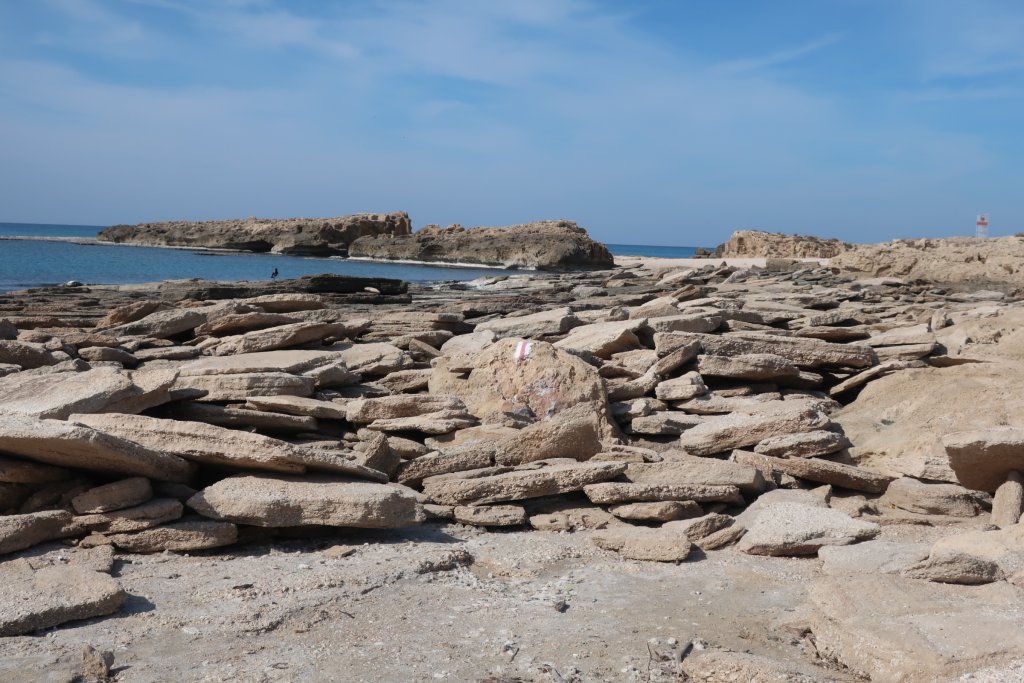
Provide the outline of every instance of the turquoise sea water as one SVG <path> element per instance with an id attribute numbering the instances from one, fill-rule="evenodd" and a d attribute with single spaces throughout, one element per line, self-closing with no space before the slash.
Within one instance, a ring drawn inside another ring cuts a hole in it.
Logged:
<path id="1" fill-rule="evenodd" d="M 45 241 L 37 238 L 93 238 L 101 228 L 96 226 L 52 225 L 0 223 L 0 237 L 33 237 L 29 240 L 0 239 L 0 292 L 57 284 L 73 280 L 89 284 L 130 284 L 172 279 L 197 278 L 223 280 L 265 280 L 276 267 L 282 280 L 321 273 L 358 276 L 395 278 L 413 282 L 468 280 L 512 271 L 478 268 L 458 268 L 369 262 L 330 258 L 310 258 L 290 256 L 112 245 L 79 244 L 61 241 Z M 693 248 L 653 247 L 622 245 L 608 245 L 613 254 L 686 257 L 693 254 Z"/>

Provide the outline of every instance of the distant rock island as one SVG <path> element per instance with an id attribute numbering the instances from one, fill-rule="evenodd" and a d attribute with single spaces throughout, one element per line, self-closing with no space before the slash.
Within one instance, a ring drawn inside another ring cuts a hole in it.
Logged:
<path id="1" fill-rule="evenodd" d="M 754 230 L 740 230 L 734 232 L 728 241 L 718 246 L 714 253 L 714 257 L 753 257 L 776 258 L 831 258 L 852 248 L 853 245 L 834 239 L 823 239 L 811 236 L 792 235 Z"/>
<path id="2" fill-rule="evenodd" d="M 447 228 L 427 226 L 413 234 L 368 236 L 357 239 L 350 245 L 349 256 L 375 259 L 455 264 L 477 264 L 516 269 L 557 270 L 586 270 L 611 268 L 614 264 L 612 255 L 604 245 L 591 239 L 585 229 L 568 220 L 547 220 L 503 227 L 479 227 L 468 229 L 456 224 Z"/>
<path id="3" fill-rule="evenodd" d="M 411 233 L 411 224 L 408 214 L 403 211 L 383 214 L 366 213 L 330 218 L 296 218 L 280 219 L 250 218 L 213 221 L 179 221 L 113 226 L 100 231 L 98 240 L 118 243 L 144 245 L 214 248 L 308 256 L 347 256 L 350 243 L 359 237 L 383 235 L 407 235 Z"/>

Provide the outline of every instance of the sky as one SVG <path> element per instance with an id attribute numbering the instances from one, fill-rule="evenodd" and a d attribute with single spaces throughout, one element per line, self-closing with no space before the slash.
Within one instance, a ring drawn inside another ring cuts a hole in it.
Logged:
<path id="1" fill-rule="evenodd" d="M 0 221 L 102 225 L 160 220 L 342 215 L 361 212 L 408 211 L 416 228 L 427 224 L 502 225 L 551 218 L 574 219 L 601 242 L 712 247 L 737 229 L 757 229 L 870 242 L 901 238 L 973 234 L 976 213 L 988 212 L 993 236 L 1024 231 L 1024 3 L 1014 0 L 636 0 L 627 3 L 598 0 L 349 0 L 0 0 Z"/>

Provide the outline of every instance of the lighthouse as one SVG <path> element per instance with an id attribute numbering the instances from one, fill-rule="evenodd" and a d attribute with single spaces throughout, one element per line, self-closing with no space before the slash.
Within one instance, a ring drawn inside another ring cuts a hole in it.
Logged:
<path id="1" fill-rule="evenodd" d="M 988 229 L 989 223 L 987 214 L 979 214 L 976 219 L 976 238 L 988 238 Z"/>

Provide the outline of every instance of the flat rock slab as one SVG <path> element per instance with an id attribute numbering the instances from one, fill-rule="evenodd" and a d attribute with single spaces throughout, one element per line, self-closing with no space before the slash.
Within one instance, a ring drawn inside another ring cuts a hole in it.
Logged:
<path id="1" fill-rule="evenodd" d="M 453 505 L 463 505 L 468 503 L 483 504 L 527 499 L 582 490 L 587 485 L 615 478 L 625 470 L 625 465 L 619 462 L 577 463 L 556 462 L 550 463 L 538 463 L 512 471 L 490 476 L 471 478 L 444 477 L 428 478 L 423 483 L 424 494 L 437 503 Z"/>
<path id="2" fill-rule="evenodd" d="M 555 343 L 558 348 L 591 353 L 601 358 L 608 359 L 612 354 L 639 348 L 641 344 L 636 334 L 647 327 L 647 318 L 622 321 L 594 323 L 581 326 L 572 330 L 566 338 Z"/>
<path id="3" fill-rule="evenodd" d="M 823 572 L 830 574 L 843 574 L 847 573 L 866 574 L 882 573 L 887 574 L 898 574 L 906 568 L 927 558 L 932 547 L 926 543 L 904 543 L 876 540 L 871 540 L 848 546 L 826 546 L 819 549 L 817 556 L 823 560 Z"/>
<path id="4" fill-rule="evenodd" d="M 869 493 L 883 493 L 894 478 L 861 468 L 818 458 L 779 458 L 740 450 L 736 450 L 732 457 L 736 462 L 754 467 L 764 472 L 781 472 L 791 476 L 811 481 Z"/>
<path id="5" fill-rule="evenodd" d="M 75 528 L 86 528 L 97 533 L 123 533 L 139 531 L 178 519 L 183 515 L 183 505 L 179 500 L 172 498 L 156 498 L 140 505 L 111 512 L 75 516 L 74 521 Z"/>
<path id="6" fill-rule="evenodd" d="M 22 550 L 46 541 L 67 536 L 64 530 L 73 520 L 70 512 L 62 511 L 43 511 L 24 514 L 0 516 L 0 555 Z"/>
<path id="7" fill-rule="evenodd" d="M 347 481 L 324 477 L 301 477 L 253 475 L 244 475 L 224 479 L 199 492 L 188 501 L 188 506 L 203 515 L 218 520 L 268 527 L 315 525 L 370 528 L 401 528 L 419 523 L 422 515 L 415 493 L 405 487 L 361 481 Z"/>
<path id="8" fill-rule="evenodd" d="M 755 452 L 771 456 L 785 458 L 806 457 L 817 457 L 837 452 L 851 445 L 849 440 L 841 433 L 825 430 L 814 430 L 814 431 L 771 437 L 760 442 L 754 447 Z"/>
<path id="9" fill-rule="evenodd" d="M 706 354 L 730 357 L 751 354 L 770 354 L 783 357 L 791 363 L 802 368 L 835 367 L 867 368 L 876 363 L 875 354 L 870 347 L 851 344 L 837 344 L 811 338 L 789 337 L 752 332 L 738 332 L 720 335 L 685 333 L 671 333 L 664 336 L 674 337 L 677 344 L 698 340 Z M 670 346 L 669 342 L 663 342 L 661 346 Z"/>
<path id="10" fill-rule="evenodd" d="M 201 520 L 175 522 L 132 533 L 122 533 L 89 537 L 83 540 L 83 545 L 111 544 L 123 551 L 139 553 L 152 553 L 168 551 L 187 552 L 227 546 L 237 542 L 238 534 L 237 527 L 231 523 L 216 521 Z"/>
<path id="11" fill-rule="evenodd" d="M 519 526 L 527 524 L 529 519 L 525 509 L 521 506 L 511 505 L 486 505 L 482 506 L 456 506 L 453 513 L 456 521 L 464 524 L 489 527 L 494 526 L 498 527 Z"/>
<path id="12" fill-rule="evenodd" d="M 781 556 L 815 555 L 821 547 L 829 545 L 847 545 L 872 538 L 881 531 L 878 525 L 853 519 L 843 513 L 830 508 L 794 503 L 777 503 L 763 507 L 747 524 L 748 530 L 738 544 L 739 549 L 750 554 Z"/>
<path id="13" fill-rule="evenodd" d="M 698 356 L 697 370 L 701 375 L 755 381 L 767 381 L 783 378 L 797 377 L 800 373 L 799 369 L 785 358 L 776 354 L 743 354 L 733 357 L 709 355 Z"/>
<path id="14" fill-rule="evenodd" d="M 58 361 L 43 345 L 34 343 L 0 339 L 0 363 L 17 365 L 25 369 L 31 369 L 46 366 L 55 365 Z"/>
<path id="15" fill-rule="evenodd" d="M 341 351 L 319 350 L 278 350 L 229 356 L 205 357 L 183 365 L 180 371 L 182 376 L 212 375 L 246 373 L 282 372 L 292 374 L 303 373 L 338 360 L 342 357 Z"/>
<path id="16" fill-rule="evenodd" d="M 646 502 L 622 504 L 609 507 L 608 511 L 619 519 L 639 521 L 667 522 L 697 517 L 701 516 L 703 512 L 700 506 L 692 501 L 661 501 L 659 502 Z"/>
<path id="17" fill-rule="evenodd" d="M 349 400 L 345 406 L 347 420 L 356 424 L 366 424 L 379 420 L 400 419 L 444 411 L 465 411 L 466 407 L 462 400 L 454 396 L 421 394 L 407 395 L 400 394 L 373 398 Z"/>
<path id="18" fill-rule="evenodd" d="M 0 564 L 0 636 L 15 636 L 73 621 L 106 615 L 118 611 L 128 597 L 116 580 L 105 574 L 75 565 L 58 565 L 35 570 L 23 559 Z"/>
<path id="19" fill-rule="evenodd" d="M 829 424 L 829 418 L 820 410 L 814 407 L 793 406 L 793 410 L 777 411 L 767 414 L 752 415 L 732 414 L 709 418 L 700 424 L 684 432 L 680 437 L 679 446 L 691 455 L 709 455 L 747 446 L 752 446 L 768 438 L 819 429 Z"/>
<path id="20" fill-rule="evenodd" d="M 491 330 L 499 338 L 513 337 L 520 338 L 534 338 L 547 335 L 555 335 L 564 333 L 581 323 L 568 306 L 528 315 L 498 319 L 482 322 L 475 327 L 479 330 Z"/>
<path id="21" fill-rule="evenodd" d="M 181 375 L 176 379 L 173 389 L 178 390 L 198 390 L 206 392 L 204 399 L 210 401 L 236 401 L 258 396 L 289 396 L 310 397 L 314 392 L 316 384 L 315 378 L 281 372 L 255 372 L 202 375 Z"/>
<path id="22" fill-rule="evenodd" d="M 133 477 L 90 489 L 72 498 L 71 504 L 77 514 L 88 514 L 109 512 L 139 505 L 152 498 L 152 490 L 149 480 L 143 477 Z"/>
<path id="23" fill-rule="evenodd" d="M 994 493 L 999 486 L 1005 482 L 1011 471 L 1024 471 L 1024 428 L 998 427 L 992 429 L 958 432 L 945 436 L 942 440 L 952 468 L 958 479 L 965 487 Z"/>
<path id="24" fill-rule="evenodd" d="M 980 513 L 979 502 L 969 489 L 953 484 L 932 484 L 920 482 L 916 479 L 904 477 L 891 482 L 879 503 L 884 506 L 893 506 L 913 513 L 933 515 L 946 515 L 958 517 L 973 517 Z"/>
<path id="25" fill-rule="evenodd" d="M 72 478 L 72 474 L 70 470 L 13 458 L 0 457 L 0 482 L 14 484 L 47 484 Z"/>
<path id="26" fill-rule="evenodd" d="M 337 403 L 310 398 L 293 396 L 263 396 L 261 397 L 251 397 L 246 400 L 246 406 L 252 409 L 298 416 L 305 416 L 324 419 L 333 419 L 342 420 L 346 418 L 346 407 Z"/>
<path id="27" fill-rule="evenodd" d="M 140 392 L 127 371 L 111 368 L 96 368 L 82 372 L 69 372 L 46 375 L 26 375 L 20 373 L 0 379 L 0 413 L 12 413 L 43 418 L 62 419 L 75 412 L 103 412 L 109 404 L 125 399 Z"/>
<path id="28" fill-rule="evenodd" d="M 150 448 L 125 438 L 71 422 L 55 420 L 40 420 L 24 417 L 8 416 L 0 420 L 0 451 L 48 464 L 123 475 L 143 476 L 159 481 L 186 482 L 194 469 L 188 461 L 162 450 Z M 114 416 L 115 421 L 129 416 Z"/>
<path id="29" fill-rule="evenodd" d="M 294 445 L 265 436 L 203 423 L 162 419 L 144 416 L 106 415 L 72 415 L 71 420 L 116 437 L 133 440 L 147 447 L 200 463 L 259 469 L 283 472 L 303 472 L 305 468 L 297 459 Z"/>
<path id="30" fill-rule="evenodd" d="M 338 323 L 308 322 L 297 322 L 264 329 L 251 331 L 238 335 L 225 337 L 211 350 L 214 355 L 221 356 L 274 350 L 321 341 L 329 337 L 344 337 L 348 329 L 344 324 Z"/>
<path id="31" fill-rule="evenodd" d="M 588 460 L 602 450 L 600 418 L 589 405 L 580 405 L 559 413 L 547 420 L 534 423 L 503 439 L 495 445 L 495 462 L 500 465 L 515 465 L 555 458 L 568 458 L 580 461 Z"/>
<path id="32" fill-rule="evenodd" d="M 686 535 L 669 530 L 627 526 L 617 526 L 592 532 L 591 539 L 594 544 L 603 549 L 616 552 L 628 559 L 645 561 L 678 562 L 686 560 L 694 546 Z"/>
<path id="33" fill-rule="evenodd" d="M 655 392 L 657 398 L 664 401 L 689 400 L 706 393 L 707 389 L 700 374 L 696 372 L 689 372 L 677 378 L 662 381 L 656 385 Z"/>
<path id="34" fill-rule="evenodd" d="M 1024 656 L 1024 601 L 1019 590 L 1004 582 L 968 589 L 881 574 L 827 576 L 815 582 L 810 589 L 810 622 L 818 650 L 871 680 L 890 681 L 943 680 L 1001 661 L 1007 661 Z"/>
<path id="35" fill-rule="evenodd" d="M 605 482 L 585 486 L 584 491 L 592 503 L 604 505 L 637 502 L 676 501 L 712 502 L 723 502 L 735 504 L 741 504 L 743 500 L 738 488 L 734 486 L 718 486 L 690 484 L 636 483 Z"/>
<path id="36" fill-rule="evenodd" d="M 736 486 L 743 494 L 756 495 L 766 490 L 767 483 L 760 471 L 751 466 L 724 460 L 691 456 L 669 451 L 663 455 L 663 461 L 655 463 L 629 463 L 624 477 L 634 483 L 678 484 L 694 484 L 716 486 Z"/>

